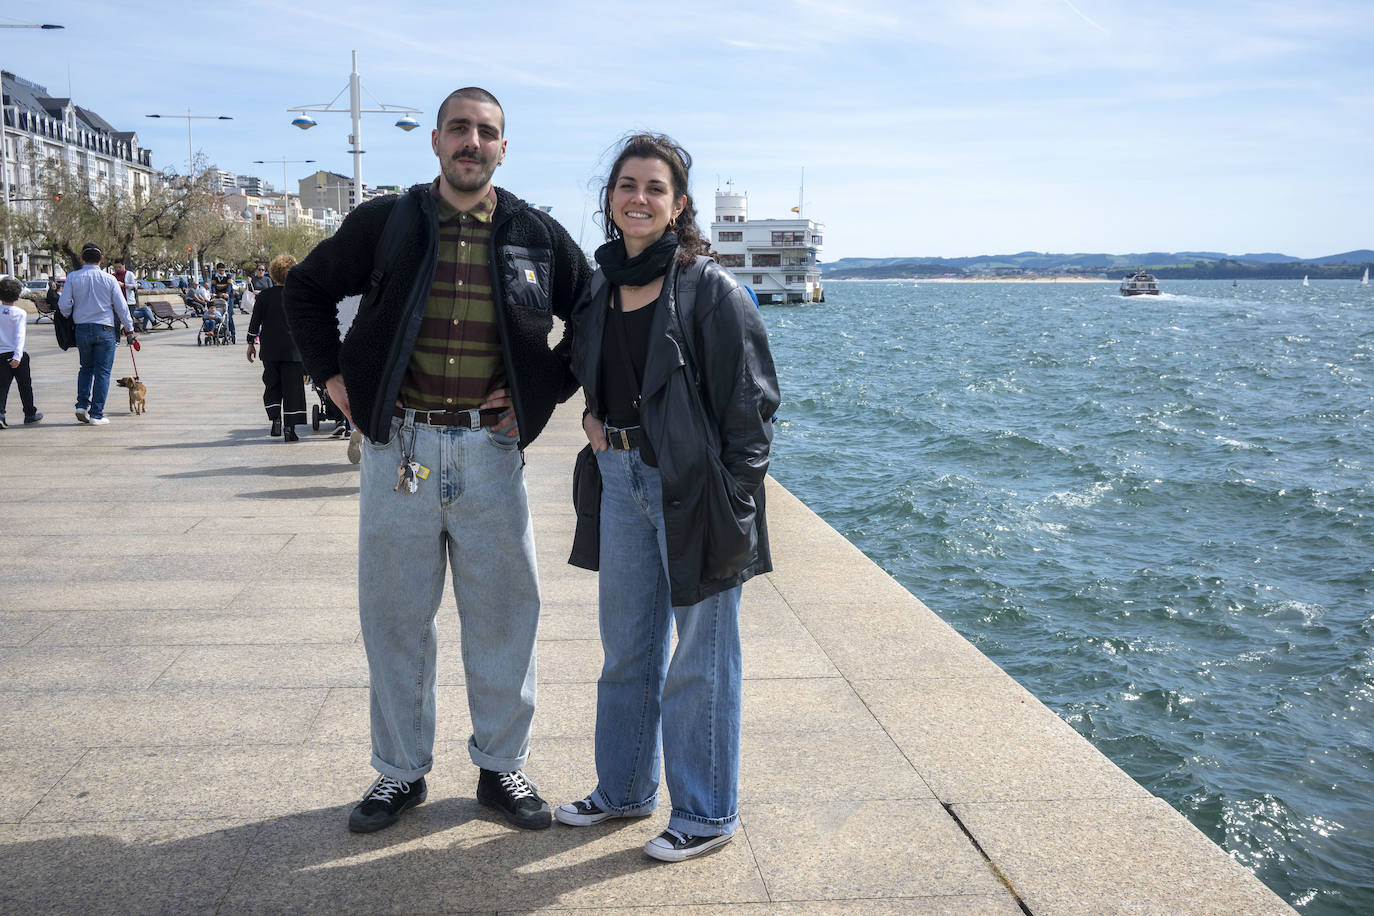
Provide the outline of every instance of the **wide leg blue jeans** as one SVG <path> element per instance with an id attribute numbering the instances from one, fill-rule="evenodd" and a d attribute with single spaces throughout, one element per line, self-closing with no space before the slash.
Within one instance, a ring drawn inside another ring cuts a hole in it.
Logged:
<path id="1" fill-rule="evenodd" d="M 742 665 L 738 620 L 740 587 L 729 589 L 695 605 L 673 607 L 670 602 L 659 470 L 643 463 L 637 449 L 597 453 L 603 486 L 600 525 L 599 613 L 604 662 L 598 685 L 595 750 L 598 784 L 592 798 L 601 809 L 624 814 L 644 814 L 656 808 L 661 759 L 673 805 L 668 826 L 691 835 L 732 834 L 737 827 Z M 670 640 L 676 624 L 677 644 L 670 658 Z"/>

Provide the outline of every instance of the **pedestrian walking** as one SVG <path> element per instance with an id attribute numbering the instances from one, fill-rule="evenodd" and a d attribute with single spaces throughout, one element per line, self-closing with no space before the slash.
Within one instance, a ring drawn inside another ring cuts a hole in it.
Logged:
<path id="1" fill-rule="evenodd" d="M 76 324 L 76 343 L 80 357 L 75 412 L 78 421 L 94 425 L 109 424 L 104 412 L 119 329 L 132 341 L 133 326 L 126 302 L 114 277 L 99 268 L 104 255 L 97 245 L 88 243 L 81 249 L 82 267 L 69 274 L 59 299 L 58 307 L 62 314 L 72 317 Z"/>
<path id="2" fill-rule="evenodd" d="M 34 401 L 31 376 L 31 362 L 26 347 L 27 312 L 17 304 L 24 287 L 13 277 L 0 278 L 0 429 L 7 429 L 6 410 L 11 381 L 16 381 L 23 410 L 24 424 L 40 422 L 44 415 L 37 411 Z"/>
<path id="3" fill-rule="evenodd" d="M 263 401 L 273 437 L 281 436 L 286 443 L 298 441 L 295 425 L 307 423 L 304 370 L 300 354 L 291 336 L 283 303 L 283 286 L 277 285 L 265 289 L 256 296 L 248 330 L 247 359 L 250 364 L 259 354 L 262 363 L 264 388 Z M 280 283 L 284 283 L 287 273 L 297 262 L 290 254 L 281 254 L 271 261 L 272 276 Z"/>

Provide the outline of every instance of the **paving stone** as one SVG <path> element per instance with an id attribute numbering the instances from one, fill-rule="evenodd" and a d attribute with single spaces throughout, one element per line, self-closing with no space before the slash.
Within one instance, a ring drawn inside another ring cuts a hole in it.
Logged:
<path id="1" fill-rule="evenodd" d="M 222 820 L 86 824 L 26 823 L 20 826 L 0 826 L 0 854 L 5 864 L 0 876 L 0 913 L 118 914 L 214 912 L 263 827 L 252 820 Z"/>
<path id="2" fill-rule="evenodd" d="M 1143 798 L 958 804 L 953 809 L 1032 912 L 1090 916 L 1105 913 L 1167 913 L 1182 916 L 1213 916 L 1293 914 L 1293 910 L 1159 798 Z"/>
<path id="3" fill-rule="evenodd" d="M 112 648 L 87 646 L 82 648 L 27 646 L 19 648 L 0 648 L 0 690 L 38 691 L 60 689 L 103 687 L 148 687 L 187 650 L 180 647 L 147 646 Z"/>
<path id="4" fill-rule="evenodd" d="M 1092 798 L 1149 795 L 1145 790 L 1016 682 L 1005 676 L 993 678 L 856 681 L 853 687 L 942 801 L 946 802 Z"/>
<path id="5" fill-rule="evenodd" d="M 221 644 L 251 645 L 255 644 L 352 643 L 360 632 L 355 614 L 331 608 L 244 607 L 232 609 L 161 611 L 71 611 L 60 615 L 48 614 L 50 624 L 29 642 L 35 646 L 198 645 Z"/>
<path id="6" fill-rule="evenodd" d="M 41 700 L 42 715 L 36 715 L 31 692 L 0 690 L 0 748 L 40 747 L 49 748 L 156 746 L 171 747 L 251 743 L 288 744 L 302 741 L 325 700 L 326 690 L 238 689 L 173 689 L 127 690 L 93 689 L 56 692 Z"/>
<path id="7" fill-rule="evenodd" d="M 818 801 L 807 798 L 805 805 L 752 804 L 745 813 L 748 837 L 762 875 L 774 900 L 807 900 L 870 897 L 913 897 L 962 893 L 996 895 L 1000 886 L 983 858 L 935 799 Z"/>
<path id="8" fill-rule="evenodd" d="M 64 749 L 45 747 L 37 753 L 37 745 L 24 740 L 10 730 L 9 722 L 0 725 L 0 771 L 7 775 L 0 781 L 0 824 L 18 822 L 35 807 L 42 798 L 78 762 L 85 748 L 71 747 Z M 6 858 L 4 835 L 0 830 L 0 861 Z M 0 886 L 3 886 L 7 869 L 0 869 Z M 0 912 L 13 912 L 1 906 Z"/>
<path id="9" fill-rule="evenodd" d="M 1022 916 L 1023 912 L 1007 892 L 994 895 L 955 895 L 859 900 L 825 900 L 792 902 L 776 901 L 765 904 L 740 904 L 730 907 L 729 912 L 735 916 L 852 916 Z M 589 908 L 540 908 L 540 913 L 565 913 L 580 916 L 663 916 L 664 907 L 648 905 L 637 907 Z M 720 912 L 712 904 L 683 906 L 675 905 L 671 907 L 673 913 L 694 916 Z"/>
<path id="10" fill-rule="evenodd" d="M 17 647 L 27 645 L 44 632 L 60 619 L 53 615 L 39 612 L 31 613 L 0 613 L 0 647 Z"/>
<path id="11" fill-rule="evenodd" d="M 164 689 L 183 687 L 253 687 L 298 688 L 348 686 L 365 686 L 369 683 L 365 653 L 360 645 L 245 645 L 184 648 L 176 661 L 157 679 L 157 687 Z"/>

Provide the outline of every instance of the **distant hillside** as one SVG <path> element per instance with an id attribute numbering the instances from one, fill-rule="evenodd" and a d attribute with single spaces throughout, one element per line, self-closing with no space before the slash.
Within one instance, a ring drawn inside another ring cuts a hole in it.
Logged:
<path id="1" fill-rule="evenodd" d="M 1364 249 L 1304 261 L 1278 252 L 1232 255 L 1216 252 L 1153 252 L 1122 254 L 1092 253 L 1055 254 L 1029 251 L 1002 255 L 982 255 L 962 258 L 910 257 L 877 259 L 846 258 L 822 265 L 826 279 L 914 279 L 938 277 L 990 277 L 1064 275 L 1114 275 L 1143 266 L 1157 276 L 1184 279 L 1261 279 L 1358 277 L 1366 267 L 1374 266 L 1374 250 Z"/>

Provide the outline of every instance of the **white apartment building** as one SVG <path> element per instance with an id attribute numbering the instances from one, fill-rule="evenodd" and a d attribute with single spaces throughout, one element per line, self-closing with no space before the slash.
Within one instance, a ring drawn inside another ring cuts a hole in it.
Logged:
<path id="1" fill-rule="evenodd" d="M 711 243 L 721 262 L 739 281 L 751 287 L 762 305 L 824 301 L 819 254 L 823 245 L 824 224 L 799 215 L 794 219 L 749 219 L 747 193 L 717 190 L 715 197 L 715 220 L 711 225 Z"/>
<path id="2" fill-rule="evenodd" d="M 5 71 L 0 73 L 0 83 L 3 87 L 4 142 L 0 162 L 9 185 L 10 205 L 21 213 L 46 204 L 40 200 L 38 178 L 49 161 L 65 162 L 79 181 L 84 181 L 91 195 L 148 193 L 158 175 L 151 165 L 151 151 L 140 147 L 136 131 L 118 131 L 95 113 L 74 103 L 71 99 L 52 97 L 46 88 Z M 3 271 L 23 276 L 38 273 L 27 252 L 15 251 L 16 265 L 4 265 Z"/>

